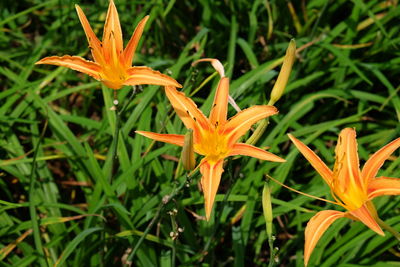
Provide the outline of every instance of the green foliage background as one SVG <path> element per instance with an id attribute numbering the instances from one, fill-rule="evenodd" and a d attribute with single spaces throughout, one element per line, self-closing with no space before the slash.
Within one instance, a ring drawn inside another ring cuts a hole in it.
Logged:
<path id="1" fill-rule="evenodd" d="M 280 113 L 272 118 L 267 130 L 257 145 L 287 159 L 285 164 L 265 162 L 246 157 L 230 158 L 224 172 L 211 222 L 197 219 L 196 214 L 204 217 L 203 198 L 198 185 L 199 175 L 194 176 L 164 209 L 132 260 L 134 266 L 266 266 L 269 256 L 260 196 L 266 173 L 298 190 L 331 200 L 329 188 L 291 144 L 285 134 L 289 132 L 310 145 L 332 168 L 337 135 L 345 126 L 357 129 L 361 164 L 375 151 L 400 135 L 400 108 L 399 87 L 400 7 L 394 1 L 325 1 L 321 0 L 299 1 L 185 1 L 139 1 L 115 0 L 126 42 L 136 25 L 147 14 L 151 15 L 133 65 L 146 65 L 171 75 L 184 85 L 183 92 L 190 94 L 205 113 L 209 110 L 218 78 L 211 67 L 204 63 L 193 68 L 190 63 L 202 57 L 218 58 L 224 65 L 231 80 L 230 93 L 241 108 L 266 103 L 279 70 L 276 60 L 282 57 L 290 39 L 294 37 L 300 50 L 285 94 L 276 105 Z M 41 1 L 37 0 L 4 1 L 0 1 L 0 233 L 0 266 L 44 266 L 56 263 L 60 266 L 122 266 L 157 211 L 163 197 L 169 195 L 173 187 L 185 182 L 185 176 L 174 159 L 179 158 L 180 149 L 171 145 L 156 143 L 134 133 L 136 129 L 168 133 L 186 133 L 182 123 L 174 114 L 162 88 L 144 85 L 133 99 L 129 99 L 132 89 L 127 87 L 117 91 L 121 106 L 128 105 L 122 116 L 116 171 L 112 181 L 107 180 L 112 166 L 111 147 L 115 125 L 115 113 L 110 110 L 114 93 L 89 77 L 64 68 L 33 65 L 45 56 L 66 54 L 88 56 L 87 42 L 74 8 L 75 2 L 64 0 Z M 311 258 L 310 266 L 399 266 L 398 242 L 388 233 L 382 238 L 360 223 L 341 218 L 330 227 L 318 244 Z M 276 261 L 279 266 L 303 266 L 304 229 L 307 221 L 318 211 L 335 207 L 286 190 L 271 183 L 273 197 Z M 101 37 L 108 0 L 81 0 L 78 4 L 82 7 L 97 35 Z M 400 231 L 399 197 L 380 197 L 375 202 L 381 218 Z M 400 177 L 398 150 L 384 166 L 380 175 Z M 35 229 L 29 210 L 30 201 L 36 207 L 40 231 L 26 232 Z M 40 237 L 45 253 L 46 261 L 37 248 L 33 235 Z M 178 227 L 184 229 L 175 241 L 169 236 Z M 3 249 L 24 236 L 11 252 Z M 236 113 L 230 108 L 230 116 Z"/>

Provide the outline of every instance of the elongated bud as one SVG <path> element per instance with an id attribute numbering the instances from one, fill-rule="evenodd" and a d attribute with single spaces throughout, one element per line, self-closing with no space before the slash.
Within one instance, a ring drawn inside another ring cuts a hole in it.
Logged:
<path id="1" fill-rule="evenodd" d="M 272 237 L 272 223 L 273 219 L 272 208 L 270 190 L 267 182 L 265 182 L 262 194 L 262 203 L 264 215 L 266 223 L 266 230 L 268 238 L 271 239 Z"/>
<path id="2" fill-rule="evenodd" d="M 184 169 L 188 171 L 193 170 L 195 167 L 196 162 L 195 161 L 194 149 L 193 140 L 193 130 L 189 129 L 184 138 L 184 143 L 181 156 L 181 159 Z"/>
<path id="3" fill-rule="evenodd" d="M 290 42 L 285 55 L 281 70 L 279 74 L 276 82 L 271 92 L 269 104 L 272 105 L 278 101 L 281 97 L 287 84 L 292 68 L 295 59 L 296 45 L 296 44 L 293 38 Z"/>

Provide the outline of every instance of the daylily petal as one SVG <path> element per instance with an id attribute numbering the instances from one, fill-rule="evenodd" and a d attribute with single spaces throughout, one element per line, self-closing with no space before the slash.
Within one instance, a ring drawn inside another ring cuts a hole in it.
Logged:
<path id="1" fill-rule="evenodd" d="M 209 119 L 211 124 L 214 125 L 218 125 L 222 126 L 226 124 L 227 118 L 228 101 L 229 93 L 229 78 L 225 77 L 223 77 L 220 81 L 217 88 L 214 99 L 212 108 L 210 114 Z"/>
<path id="2" fill-rule="evenodd" d="M 118 13 L 113 0 L 110 0 L 103 33 L 103 37 L 102 41 L 104 54 L 106 59 L 106 61 L 111 59 L 116 61 L 119 59 L 119 55 L 123 52 L 123 46 L 122 33 Z"/>
<path id="3" fill-rule="evenodd" d="M 278 113 L 278 111 L 275 106 L 262 105 L 254 106 L 244 110 L 238 113 L 228 121 L 223 129 L 224 133 L 229 135 L 229 142 L 231 145 L 234 143 L 249 130 L 252 125 L 258 121 L 265 118 Z"/>
<path id="4" fill-rule="evenodd" d="M 148 14 L 147 16 L 146 16 L 142 19 L 136 27 L 124 51 L 124 57 L 125 65 L 128 67 L 132 65 L 132 61 L 138 44 L 143 32 L 145 25 L 149 18 Z"/>
<path id="5" fill-rule="evenodd" d="M 328 210 L 318 212 L 315 216 L 313 216 L 307 224 L 305 231 L 305 238 L 304 259 L 305 265 L 307 265 L 311 254 L 317 243 L 323 234 L 330 225 L 336 220 L 345 216 L 345 213 L 338 211 Z"/>
<path id="6" fill-rule="evenodd" d="M 148 84 L 164 86 L 170 86 L 181 87 L 181 86 L 177 81 L 170 77 L 152 69 L 148 67 L 130 67 L 127 71 L 128 77 L 127 77 L 125 82 L 123 83 L 126 85 L 133 85 Z"/>
<path id="7" fill-rule="evenodd" d="M 350 211 L 348 213 L 358 219 L 372 230 L 378 234 L 384 236 L 384 234 L 382 230 L 376 221 L 376 220 L 373 215 L 375 214 L 375 211 L 371 211 L 369 210 L 367 205 L 365 204 L 360 207 L 360 208 L 356 210 Z"/>
<path id="8" fill-rule="evenodd" d="M 146 137 L 154 140 L 172 144 L 180 146 L 183 146 L 184 142 L 184 135 L 168 134 L 160 134 L 151 132 L 141 131 L 134 131 L 137 133 Z"/>
<path id="9" fill-rule="evenodd" d="M 386 195 L 400 195 L 400 179 L 387 177 L 379 177 L 379 178 L 371 180 L 368 187 L 368 199 L 372 199 L 379 196 Z"/>
<path id="10" fill-rule="evenodd" d="M 199 142 L 198 141 L 198 137 L 199 133 L 197 132 L 198 128 L 197 125 L 199 125 L 204 129 L 211 129 L 210 124 L 208 120 L 204 115 L 197 107 L 197 106 L 190 98 L 186 97 L 184 93 L 177 91 L 175 87 L 170 86 L 166 86 L 165 89 L 166 94 L 172 105 L 177 114 L 188 129 L 193 129 L 194 133 L 195 143 Z"/>
<path id="11" fill-rule="evenodd" d="M 359 167 L 359 161 L 357 149 L 356 133 L 354 129 L 350 128 L 344 128 L 340 133 L 335 151 L 336 153 L 336 164 L 338 181 L 341 188 L 341 191 L 346 192 L 348 188 L 359 188 L 364 190 L 365 192 L 366 186 L 361 178 Z"/>
<path id="12" fill-rule="evenodd" d="M 202 187 L 205 200 L 205 205 L 206 219 L 209 221 L 212 210 L 216 194 L 220 183 L 221 177 L 223 170 L 223 160 L 219 160 L 218 162 L 208 162 L 207 160 L 203 160 L 200 164 L 200 171 L 202 175 L 201 182 Z"/>
<path id="13" fill-rule="evenodd" d="M 332 177 L 333 173 L 332 172 L 320 158 L 307 146 L 299 140 L 289 133 L 288 136 L 297 148 L 310 163 L 314 168 L 321 176 L 328 185 L 331 185 Z"/>
<path id="14" fill-rule="evenodd" d="M 78 16 L 83 28 L 87 38 L 92 55 L 94 60 L 99 63 L 102 64 L 104 63 L 104 60 L 102 52 L 102 48 L 101 43 L 93 31 L 84 13 L 81 8 L 77 5 L 75 5 L 75 6 Z"/>
<path id="15" fill-rule="evenodd" d="M 231 151 L 228 156 L 241 155 L 249 156 L 264 160 L 276 162 L 283 162 L 287 161 L 279 157 L 274 154 L 251 145 L 243 143 L 237 143 L 233 145 L 233 149 Z"/>
<path id="16" fill-rule="evenodd" d="M 379 170 L 388 157 L 396 150 L 400 147 L 400 138 L 398 138 L 383 147 L 372 155 L 366 162 L 362 170 L 362 176 L 367 182 L 371 182 L 371 181 L 377 174 Z"/>
<path id="17" fill-rule="evenodd" d="M 101 80 L 100 71 L 101 73 L 101 68 L 98 64 L 94 62 L 88 61 L 80 57 L 66 55 L 61 57 L 55 56 L 48 57 L 44 58 L 34 64 L 47 64 L 60 66 L 67 67 L 72 69 L 86 74 L 89 75 L 98 80 Z"/>

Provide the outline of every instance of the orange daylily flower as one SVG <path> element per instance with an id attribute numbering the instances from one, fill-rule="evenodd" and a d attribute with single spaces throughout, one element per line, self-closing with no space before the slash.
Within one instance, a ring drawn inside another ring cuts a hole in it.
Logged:
<path id="1" fill-rule="evenodd" d="M 347 128 L 341 131 L 335 151 L 336 155 L 336 160 L 333 171 L 325 165 L 323 161 L 309 148 L 304 144 L 289 133 L 289 137 L 302 154 L 311 164 L 329 186 L 336 204 L 345 208 L 346 212 L 331 210 L 327 210 L 319 212 L 311 218 L 306 227 L 305 232 L 305 242 L 304 257 L 305 265 L 307 265 L 309 258 L 319 239 L 329 226 L 337 219 L 344 217 L 360 221 L 381 236 L 384 234 L 379 224 L 380 220 L 376 210 L 371 200 L 376 197 L 384 195 L 400 195 L 400 179 L 385 177 L 376 177 L 378 171 L 386 160 L 394 151 L 400 147 L 400 137 L 385 146 L 378 151 L 369 158 L 361 171 L 359 167 L 359 161 L 357 149 L 356 133 L 354 129 Z"/>
<path id="2" fill-rule="evenodd" d="M 194 102 L 183 93 L 177 91 L 175 87 L 171 86 L 165 87 L 166 94 L 176 112 L 187 128 L 193 130 L 193 141 L 194 151 L 199 154 L 205 156 L 200 162 L 201 184 L 205 200 L 206 219 L 209 220 L 217 191 L 223 170 L 223 162 L 226 157 L 236 155 L 242 155 L 251 156 L 259 159 L 277 162 L 284 162 L 285 160 L 271 153 L 250 145 L 238 142 L 239 138 L 245 134 L 255 122 L 278 113 L 278 110 L 273 106 L 264 105 L 254 106 L 247 109 L 243 110 L 228 120 L 227 117 L 229 90 L 229 78 L 225 77 L 222 65 L 215 59 L 204 59 L 200 61 L 211 61 L 221 76 L 216 92 L 210 114 L 208 118 L 199 110 Z M 140 131 L 135 131 L 144 136 L 155 140 L 173 144 L 183 147 L 184 141 L 184 135 L 168 134 L 162 134 Z"/>
<path id="3" fill-rule="evenodd" d="M 67 67 L 80 72 L 87 74 L 100 81 L 108 87 L 114 89 L 119 89 L 124 85 L 133 85 L 150 84 L 157 85 L 182 87 L 179 83 L 172 78 L 148 67 L 132 67 L 132 60 L 144 28 L 149 16 L 147 16 L 140 21 L 125 49 L 123 49 L 123 44 L 122 33 L 117 10 L 113 1 L 114 0 L 110 0 L 103 33 L 103 40 L 99 41 L 92 29 L 85 15 L 79 6 L 75 4 L 79 19 L 85 32 L 94 61 L 89 61 L 77 56 L 71 56 L 67 55 L 60 57 L 56 56 L 46 57 L 35 63 L 38 64 L 47 64 Z"/>

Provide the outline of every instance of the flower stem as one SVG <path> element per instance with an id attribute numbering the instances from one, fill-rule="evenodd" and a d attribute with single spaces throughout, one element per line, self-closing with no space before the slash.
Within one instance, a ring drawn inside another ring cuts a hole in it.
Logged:
<path id="1" fill-rule="evenodd" d="M 400 240 L 400 235 L 398 231 L 392 227 L 385 223 L 385 222 L 378 218 L 377 221 L 380 226 L 384 229 L 391 233 L 399 242 Z"/>
<path id="2" fill-rule="evenodd" d="M 248 139 L 246 142 L 246 144 L 254 145 L 261 137 L 265 131 L 269 124 L 269 118 L 266 118 L 259 122 L 256 129 L 255 129 L 253 133 Z M 270 100 L 268 103 L 268 105 L 273 105 L 274 103 Z"/>
<path id="3" fill-rule="evenodd" d="M 114 95 L 113 106 L 111 109 L 115 111 L 115 127 L 112 145 L 112 160 L 111 167 L 109 175 L 109 182 L 113 181 L 113 177 L 118 158 L 117 152 L 119 139 L 120 123 L 121 116 L 129 104 L 136 94 L 136 87 L 133 87 L 133 89 L 128 101 L 124 104 L 123 108 L 119 111 L 118 110 L 118 105 L 119 103 L 117 97 L 117 91 L 114 91 Z"/>
<path id="4" fill-rule="evenodd" d="M 159 205 L 157 209 L 156 213 L 153 218 L 147 226 L 145 230 L 127 259 L 127 262 L 132 262 L 132 260 L 137 251 L 147 235 L 155 223 L 158 219 L 161 213 L 169 202 L 186 186 L 189 179 L 189 175 L 187 175 L 185 181 L 183 182 L 177 187 L 175 182 L 171 193 L 169 195 L 165 195 Z"/>

